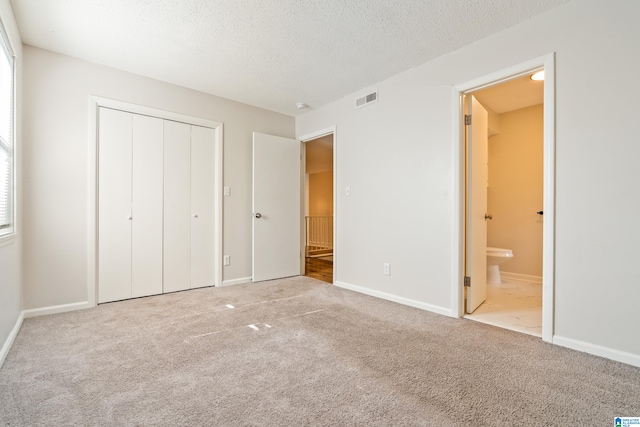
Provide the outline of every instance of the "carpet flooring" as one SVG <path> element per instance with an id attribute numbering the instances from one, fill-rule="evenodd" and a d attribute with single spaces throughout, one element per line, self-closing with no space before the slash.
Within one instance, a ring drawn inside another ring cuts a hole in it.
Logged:
<path id="1" fill-rule="evenodd" d="M 26 319 L 0 372 L 0 426 L 24 426 L 94 425 L 107 426 L 151 425 L 188 426 L 610 426 L 615 416 L 640 416 L 640 369 L 545 343 L 538 338 L 463 319 L 450 318 L 347 291 L 307 277 L 294 278 L 220 288 L 207 288 L 100 305 L 93 309 Z"/>

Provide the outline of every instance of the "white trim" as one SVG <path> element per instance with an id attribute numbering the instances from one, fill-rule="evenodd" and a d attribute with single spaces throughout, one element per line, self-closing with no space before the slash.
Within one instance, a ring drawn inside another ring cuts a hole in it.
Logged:
<path id="1" fill-rule="evenodd" d="M 454 197 L 454 212 L 456 216 L 458 228 L 453 234 L 452 260 L 461 260 L 464 248 L 463 235 L 464 205 L 461 198 L 464 193 L 463 180 L 464 167 L 462 167 L 464 148 L 464 133 L 462 129 L 463 113 L 461 99 L 463 94 L 491 86 L 526 75 L 534 70 L 545 69 L 544 100 L 544 189 L 543 209 L 545 213 L 543 228 L 543 264 L 542 339 L 547 342 L 552 342 L 554 326 L 555 248 L 555 52 L 531 60 L 455 86 L 452 92 L 453 118 L 454 169 L 457 165 L 458 170 L 454 177 L 454 189 L 458 197 Z M 464 272 L 463 262 L 454 263 L 452 283 L 452 307 L 457 307 L 457 316 L 462 317 L 464 313 L 463 306 L 464 291 L 462 292 Z"/>
<path id="2" fill-rule="evenodd" d="M 334 285 L 341 288 L 353 291 L 400 304 L 420 309 L 449 317 L 457 317 L 455 313 L 450 309 L 425 303 L 415 300 L 379 291 L 373 290 L 368 288 L 339 281 L 335 281 Z"/>
<path id="3" fill-rule="evenodd" d="M 110 108 L 123 111 L 215 129 L 215 160 L 214 209 L 214 267 L 215 271 L 214 286 L 222 286 L 222 273 L 223 193 L 223 123 L 173 112 L 92 95 L 89 95 L 88 165 L 88 185 L 87 189 L 88 197 L 87 220 L 87 303 L 89 308 L 97 305 L 98 267 L 97 239 L 98 173 L 98 116 L 100 107 Z"/>
<path id="4" fill-rule="evenodd" d="M 545 72 L 544 93 L 544 176 L 543 203 L 544 218 L 543 227 L 543 259 L 542 340 L 552 343 L 554 331 L 554 316 L 555 308 L 554 304 L 555 286 L 555 162 L 556 143 L 555 136 L 555 54 L 551 53 L 545 57 L 543 63 Z"/>
<path id="5" fill-rule="evenodd" d="M 452 91 L 452 113 L 454 126 L 453 133 L 453 187 L 452 191 L 453 201 L 452 248 L 451 257 L 452 261 L 451 294 L 451 305 L 454 315 L 459 318 L 464 316 L 464 259 L 465 202 L 464 198 L 465 192 L 465 158 L 463 122 L 460 118 L 464 116 L 464 112 L 461 94 L 455 87 Z"/>
<path id="6" fill-rule="evenodd" d="M 337 126 L 335 125 L 324 129 L 297 137 L 297 139 L 304 143 L 310 140 L 317 139 L 332 134 L 333 136 L 333 257 L 332 282 L 336 284 L 337 272 L 337 256 L 338 250 L 337 239 L 338 197 L 338 177 L 337 156 L 338 152 L 337 135 Z M 301 258 L 301 271 L 304 271 L 304 236 L 301 240 L 301 250 L 302 254 Z M 302 162 L 302 184 L 304 189 L 305 162 Z M 303 197 L 302 210 L 302 224 L 304 224 L 304 199 Z M 304 229 L 302 234 L 304 235 Z"/>
<path id="7" fill-rule="evenodd" d="M 306 141 L 298 140 L 300 144 L 300 150 L 301 154 L 300 161 L 300 183 L 300 229 L 299 242 L 300 252 L 299 250 L 300 275 L 306 275 L 306 219 L 308 204 L 308 182 L 306 178 L 306 162 L 307 150 Z"/>
<path id="8" fill-rule="evenodd" d="M 20 160 L 18 153 L 19 149 L 17 130 L 18 123 L 18 113 L 17 109 L 18 95 L 17 91 L 18 83 L 17 57 L 11 40 L 2 20 L 0 20 L 0 49 L 4 48 L 10 62 L 11 68 L 12 89 L 11 98 L 12 103 L 10 115 L 11 115 L 10 149 L 11 153 L 11 192 L 8 196 L 7 201 L 10 208 L 11 214 L 9 227 L 1 230 L 0 243 L 9 240 L 15 239 L 18 234 L 18 224 L 20 220 L 18 213 L 18 178 L 21 173 L 21 168 L 18 167 Z"/>
<path id="9" fill-rule="evenodd" d="M 241 278 L 226 280 L 222 282 L 222 286 L 230 286 L 243 284 L 252 282 L 252 277 L 243 277 L 245 278 Z"/>
<path id="10" fill-rule="evenodd" d="M 90 95 L 90 100 L 98 107 L 102 107 L 114 109 L 126 112 L 159 118 L 215 129 L 223 124 L 220 122 L 214 121 L 207 119 L 196 117 L 170 111 L 140 105 L 98 96 Z"/>
<path id="11" fill-rule="evenodd" d="M 16 242 L 17 240 L 17 235 L 14 230 L 14 232 L 13 233 L 5 235 L 0 237 L 0 247 L 4 247 Z"/>
<path id="12" fill-rule="evenodd" d="M 17 320 L 14 326 L 2 347 L 0 351 L 0 368 L 1 368 L 15 340 L 23 322 L 24 316 L 24 312 L 21 312 L 19 315 Z"/>
<path id="13" fill-rule="evenodd" d="M 468 92 L 475 91 L 493 86 L 530 74 L 531 72 L 545 68 L 545 87 L 548 83 L 546 69 L 547 61 L 553 60 L 555 54 L 551 53 L 495 72 L 455 86 L 456 89 L 461 92 Z"/>
<path id="14" fill-rule="evenodd" d="M 610 348 L 556 335 L 554 335 L 552 343 L 564 347 L 583 352 L 602 357 L 627 364 L 638 367 L 640 367 L 640 355 L 621 351 Z"/>
<path id="15" fill-rule="evenodd" d="M 224 161 L 224 146 L 223 142 L 224 134 L 224 126 L 221 122 L 215 129 L 215 144 L 214 148 L 215 152 L 214 189 L 214 275 L 214 287 L 222 286 L 223 280 L 223 193 L 224 177 L 223 173 Z"/>
<path id="16" fill-rule="evenodd" d="M 296 139 L 300 140 L 301 142 L 305 142 L 313 139 L 317 139 L 322 137 L 333 133 L 335 135 L 336 130 L 336 126 L 332 126 L 327 128 L 300 136 L 299 135 Z"/>
<path id="17" fill-rule="evenodd" d="M 89 96 L 88 100 L 89 122 L 88 130 L 87 165 L 87 198 L 88 202 L 87 211 L 87 245 L 86 249 L 87 257 L 87 300 L 92 308 L 97 305 L 98 268 L 98 252 L 97 247 L 98 241 L 97 237 L 98 229 L 97 217 L 98 213 L 98 128 L 99 100 Z"/>
<path id="18" fill-rule="evenodd" d="M 80 302 L 53 306 L 24 310 L 23 312 L 25 320 L 27 318 L 37 317 L 46 315 L 64 313 L 93 307 L 95 305 L 91 305 L 89 301 Z"/>
<path id="19" fill-rule="evenodd" d="M 501 277 L 514 279 L 517 280 L 529 282 L 537 284 L 542 284 L 542 280 L 543 280 L 542 276 L 536 276 L 510 272 L 504 271 L 500 271 Z"/>

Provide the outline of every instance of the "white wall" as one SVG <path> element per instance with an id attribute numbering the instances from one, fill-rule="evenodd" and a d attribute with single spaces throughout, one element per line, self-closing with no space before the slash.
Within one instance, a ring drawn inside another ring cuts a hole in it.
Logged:
<path id="1" fill-rule="evenodd" d="M 337 281 L 433 306 L 442 313 L 451 310 L 452 258 L 454 205 L 454 157 L 452 87 L 556 51 L 556 249 L 554 342 L 631 357 L 633 363 L 640 363 L 640 342 L 637 338 L 636 306 L 640 300 L 640 273 L 635 266 L 640 255 L 640 239 L 637 164 L 640 154 L 636 128 L 640 87 L 634 82 L 640 71 L 640 57 L 638 53 L 640 2 L 633 0 L 609 1 L 586 0 L 570 2 L 545 14 L 370 87 L 379 89 L 379 101 L 356 111 L 354 101 L 359 92 L 296 118 L 296 134 L 302 135 L 337 124 L 338 234 Z M 382 276 L 382 262 L 391 262 L 391 276 Z M 351 185 L 352 197 L 344 197 L 344 186 Z"/>
<path id="2" fill-rule="evenodd" d="M 253 131 L 289 137 L 294 135 L 294 121 L 291 117 L 72 58 L 25 45 L 24 126 L 24 299 L 25 310 L 87 301 L 87 211 L 89 94 L 212 120 L 224 123 L 224 185 L 232 187 L 231 197 L 224 197 L 224 232 L 223 253 L 231 255 L 232 265 L 224 268 L 224 280 L 251 277 L 251 144 Z"/>
<path id="3" fill-rule="evenodd" d="M 0 16 L 16 57 L 16 89 L 17 93 L 16 102 L 16 157 L 17 213 L 16 218 L 17 238 L 0 242 L 0 349 L 5 348 L 8 352 L 8 347 L 5 346 L 20 317 L 22 310 L 21 270 L 21 238 L 22 226 L 20 222 L 22 193 L 22 182 L 20 178 L 22 147 L 21 122 L 21 106 L 22 100 L 20 95 L 22 84 L 22 42 L 16 24 L 10 2 L 6 0 L 0 0 Z M 0 366 L 6 355 L 0 350 Z"/>

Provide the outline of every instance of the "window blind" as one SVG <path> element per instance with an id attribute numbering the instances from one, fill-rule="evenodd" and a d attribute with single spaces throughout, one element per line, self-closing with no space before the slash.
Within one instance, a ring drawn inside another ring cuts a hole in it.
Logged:
<path id="1" fill-rule="evenodd" d="M 0 24 L 0 236 L 13 232 L 14 194 L 14 145 L 13 141 L 14 101 L 14 57 L 4 29 Z"/>

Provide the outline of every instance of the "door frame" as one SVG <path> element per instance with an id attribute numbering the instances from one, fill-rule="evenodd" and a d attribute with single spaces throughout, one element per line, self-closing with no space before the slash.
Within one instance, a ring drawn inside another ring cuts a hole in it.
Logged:
<path id="1" fill-rule="evenodd" d="M 305 184 L 306 164 L 306 142 L 331 134 L 333 135 L 333 233 L 333 272 L 332 284 L 336 282 L 337 260 L 337 254 L 338 250 L 337 245 L 337 169 L 337 128 L 335 125 L 330 127 L 303 135 L 297 138 L 301 143 L 302 147 L 301 168 L 301 199 L 300 214 L 301 218 L 300 265 L 301 276 L 305 274 L 305 226 L 306 222 L 305 219 L 304 204 L 306 193 Z"/>
<path id="2" fill-rule="evenodd" d="M 99 108 L 103 107 L 143 115 L 214 129 L 215 133 L 214 152 L 215 150 L 214 179 L 214 286 L 222 286 L 222 264 L 223 220 L 222 216 L 223 152 L 223 123 L 173 112 L 139 105 L 97 96 L 90 95 L 88 101 L 89 105 L 88 142 L 88 151 L 87 226 L 87 308 L 97 306 L 98 286 L 98 167 L 99 162 L 98 153 L 99 136 L 98 131 Z"/>
<path id="3" fill-rule="evenodd" d="M 543 162 L 544 166 L 543 201 L 544 218 L 543 227 L 542 325 L 542 340 L 548 342 L 553 342 L 554 326 L 555 251 L 555 53 L 548 54 L 528 61 L 454 86 L 452 91 L 454 166 L 454 217 L 452 257 L 453 261 L 451 304 L 457 317 L 464 316 L 464 274 L 465 232 L 465 182 L 466 170 L 464 160 L 464 109 L 463 98 L 465 94 L 512 80 L 542 69 L 545 69 L 544 92 L 544 113 Z"/>

